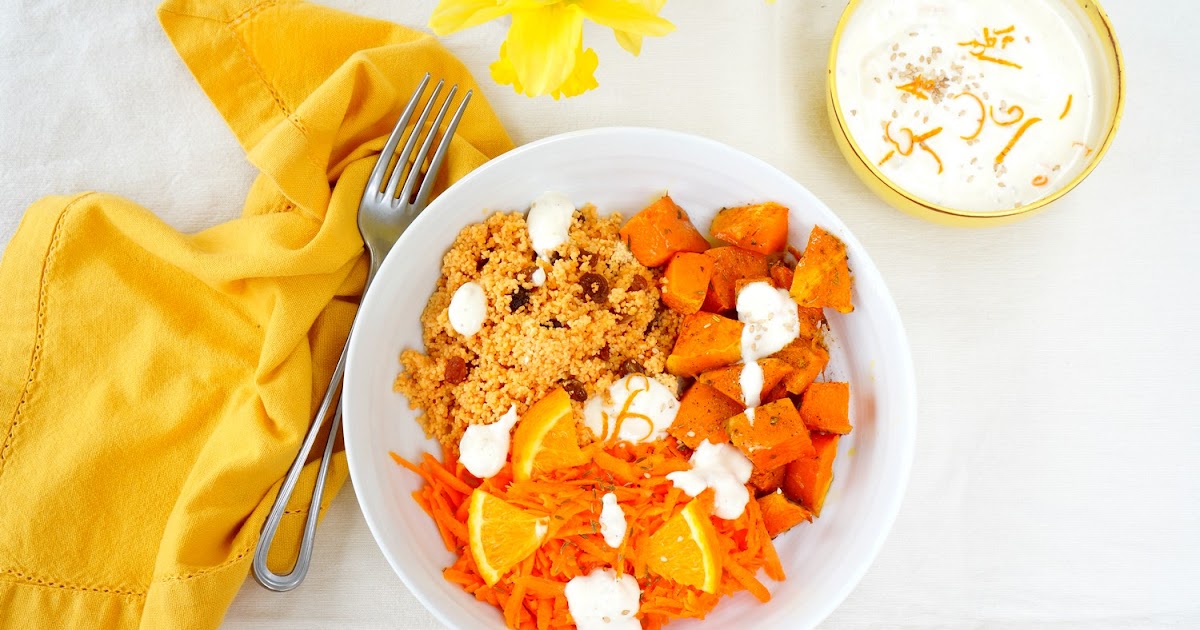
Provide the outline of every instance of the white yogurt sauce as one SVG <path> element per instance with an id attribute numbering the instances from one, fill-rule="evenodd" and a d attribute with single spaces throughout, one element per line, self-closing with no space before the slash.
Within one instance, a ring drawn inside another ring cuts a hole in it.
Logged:
<path id="1" fill-rule="evenodd" d="M 726 443 L 714 444 L 706 440 L 701 442 L 689 460 L 692 469 L 669 473 L 666 478 L 690 496 L 695 497 L 708 488 L 714 488 L 714 515 L 724 519 L 736 519 L 742 514 L 750 497 L 746 486 L 754 466 L 738 449 Z"/>
<path id="2" fill-rule="evenodd" d="M 474 282 L 467 282 L 458 288 L 452 297 L 448 310 L 449 321 L 452 329 L 463 336 L 470 337 L 478 332 L 486 318 L 487 306 L 486 297 L 481 286 Z"/>
<path id="3" fill-rule="evenodd" d="M 764 375 L 761 365 L 755 360 L 749 360 L 744 363 L 739 376 L 739 383 L 742 393 L 744 404 L 748 407 L 745 412 L 752 426 L 754 421 L 753 411 L 760 403 L 761 390 L 764 384 Z"/>
<path id="4" fill-rule="evenodd" d="M 739 378 L 747 418 L 752 426 L 754 421 L 754 408 L 759 405 L 764 376 L 762 369 L 757 361 L 779 351 L 798 337 L 800 328 L 797 306 L 787 290 L 775 288 L 770 282 L 761 281 L 748 284 L 737 295 L 736 307 L 739 319 L 744 325 L 741 338 L 741 350 L 743 365 Z"/>
<path id="5" fill-rule="evenodd" d="M 651 441 L 664 438 L 679 409 L 679 402 L 668 388 L 657 381 L 641 374 L 631 374 L 613 384 L 607 392 L 611 402 L 606 403 L 602 393 L 597 393 L 584 404 L 584 424 L 600 439 L 607 439 L 617 427 L 619 417 L 624 408 L 628 414 L 638 414 L 650 418 L 650 423 L 640 417 L 625 417 L 620 419 L 617 439 L 634 443 Z"/>
<path id="6" fill-rule="evenodd" d="M 1003 3 L 986 0 L 862 0 L 846 24 L 835 57 L 837 98 L 853 140 L 895 185 L 927 201 L 961 210 L 996 211 L 1028 204 L 1065 186 L 1085 167 L 1093 150 L 1100 144 L 1105 117 L 1114 96 L 1105 74 L 1104 57 L 1095 33 L 1075 3 L 1062 0 L 1011 0 Z"/>
<path id="7" fill-rule="evenodd" d="M 535 286 L 540 287 L 544 285 L 546 281 L 547 277 L 545 270 L 539 267 L 532 273 L 532 282 Z"/>
<path id="8" fill-rule="evenodd" d="M 510 434 L 518 419 L 516 406 L 514 404 L 500 419 L 490 424 L 472 424 L 468 426 L 461 439 L 459 447 L 460 451 L 459 460 L 471 474 L 481 479 L 491 477 L 499 472 L 507 460 L 510 446 Z"/>
<path id="9" fill-rule="evenodd" d="M 625 513 L 618 503 L 615 495 L 610 492 L 602 496 L 602 509 L 599 517 L 600 531 L 607 545 L 613 548 L 619 547 L 623 541 L 627 530 L 627 523 Z"/>
<path id="10" fill-rule="evenodd" d="M 612 569 L 597 569 L 586 575 L 573 578 L 566 584 L 565 593 L 569 610 L 578 630 L 641 630 L 641 624 L 635 616 L 639 609 L 641 591 L 636 579 L 628 573 L 618 577 Z"/>
<path id="11" fill-rule="evenodd" d="M 533 201 L 526 219 L 532 246 L 541 258 L 548 259 L 551 253 L 568 240 L 569 229 L 576 207 L 565 194 L 554 192 L 546 192 Z"/>

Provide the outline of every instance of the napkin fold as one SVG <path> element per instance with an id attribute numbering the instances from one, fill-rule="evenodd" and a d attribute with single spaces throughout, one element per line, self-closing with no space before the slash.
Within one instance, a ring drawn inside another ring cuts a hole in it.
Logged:
<path id="1" fill-rule="evenodd" d="M 0 266 L 0 628 L 215 628 L 247 574 L 264 518 L 323 393 L 351 323 L 367 269 L 356 225 L 357 204 L 376 155 L 424 72 L 466 88 L 476 87 L 465 68 L 429 36 L 392 24 L 290 0 L 168 0 L 158 11 L 168 37 L 261 173 L 250 189 L 240 218 L 193 235 L 180 234 L 131 201 L 100 193 L 46 198 L 28 208 Z M 511 141 L 478 91 L 453 140 L 437 190 L 511 147 Z M 272 567 L 285 571 L 295 553 L 315 474 L 315 462 L 307 467 L 273 548 Z M 343 452 L 334 460 L 326 503 L 347 476 Z"/>

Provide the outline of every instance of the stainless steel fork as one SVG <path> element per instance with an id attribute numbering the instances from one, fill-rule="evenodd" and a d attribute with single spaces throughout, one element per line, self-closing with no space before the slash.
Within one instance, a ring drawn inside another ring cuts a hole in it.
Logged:
<path id="1" fill-rule="evenodd" d="M 402 149 L 397 153 L 397 148 L 430 80 L 430 75 L 426 74 L 402 113 L 376 162 L 360 202 L 358 217 L 358 227 L 367 250 L 370 263 L 363 294 L 368 290 L 380 265 L 400 235 L 426 206 L 438 173 L 456 129 L 472 95 L 471 89 L 466 92 L 441 137 L 423 177 L 421 171 L 443 120 L 458 91 L 458 85 L 452 86 L 431 124 L 414 158 L 413 154 L 444 84 L 441 80 L 434 88 Z M 257 581 L 267 589 L 278 592 L 291 591 L 303 581 L 310 563 L 318 514 L 329 464 L 340 425 L 342 408 L 339 397 L 347 353 L 344 347 L 329 385 L 298 454 L 287 474 L 264 525 L 253 559 L 253 572 Z M 318 472 L 296 561 L 289 574 L 276 575 L 267 566 L 268 554 L 283 515 L 303 468 L 335 401 L 336 405 Z M 403 187 L 396 193 L 403 178 Z"/>

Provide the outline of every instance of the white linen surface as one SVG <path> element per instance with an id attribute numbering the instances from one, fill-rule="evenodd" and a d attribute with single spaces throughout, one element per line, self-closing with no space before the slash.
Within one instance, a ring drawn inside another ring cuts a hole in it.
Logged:
<path id="1" fill-rule="evenodd" d="M 1056 629 L 1200 627 L 1200 408 L 1194 397 L 1200 380 L 1199 212 L 1193 199 L 1200 131 L 1192 110 L 1200 99 L 1193 27 L 1200 22 L 1200 4 L 1183 0 L 1106 0 L 1128 62 L 1129 98 L 1122 129 L 1108 157 L 1088 181 L 1046 214 L 1011 227 L 974 231 L 941 227 L 904 216 L 876 199 L 853 176 L 835 147 L 823 106 L 827 48 L 843 3 L 834 1 L 676 0 L 665 9 L 679 31 L 647 42 L 640 60 L 619 51 L 610 33 L 595 29 L 586 34 L 600 55 L 599 90 L 573 100 L 527 99 L 489 81 L 486 70 L 503 37 L 504 24 L 489 24 L 445 40 L 483 82 L 483 90 L 518 143 L 569 130 L 606 125 L 654 125 L 706 135 L 753 153 L 790 173 L 831 206 L 863 241 L 890 284 L 910 335 L 920 391 L 920 432 L 909 491 L 891 536 L 866 578 L 822 628 L 1039 628 Z M 0 243 L 7 243 L 27 205 L 42 195 L 93 189 L 122 194 L 152 209 L 175 227 L 192 232 L 236 215 L 254 173 L 237 144 L 169 44 L 155 18 L 156 1 L 90 2 L 7 0 L 0 10 Z M 270 594 L 249 580 L 226 617 L 227 628 L 435 628 L 439 626 L 394 576 L 375 547 L 347 486 L 320 529 L 312 571 L 302 588 L 289 594 Z M 327 0 L 340 8 L 416 26 L 425 23 L 433 0 Z"/>

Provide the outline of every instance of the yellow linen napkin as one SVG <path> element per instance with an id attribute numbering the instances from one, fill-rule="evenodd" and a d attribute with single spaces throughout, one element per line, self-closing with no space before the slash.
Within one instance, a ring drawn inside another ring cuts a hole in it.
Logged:
<path id="1" fill-rule="evenodd" d="M 193 235 L 179 234 L 133 202 L 98 193 L 42 199 L 28 210 L 0 266 L 0 628 L 214 628 L 245 578 L 263 520 L 311 419 L 349 327 L 366 270 L 356 223 L 357 204 L 376 154 L 424 72 L 468 88 L 476 86 L 463 66 L 426 34 L 290 0 L 168 0 L 158 12 L 167 35 L 261 172 L 250 191 L 240 218 Z M 512 145 L 481 94 L 476 93 L 451 147 L 439 189 Z M 316 470 L 310 463 L 276 541 L 272 565 L 282 571 L 293 556 Z M 335 492 L 345 478 L 344 454 L 338 453 L 329 481 Z"/>

